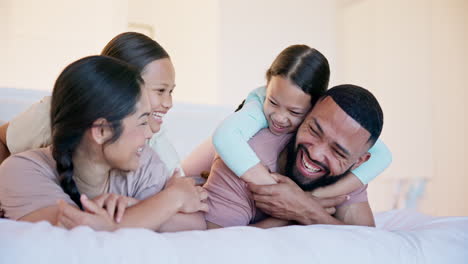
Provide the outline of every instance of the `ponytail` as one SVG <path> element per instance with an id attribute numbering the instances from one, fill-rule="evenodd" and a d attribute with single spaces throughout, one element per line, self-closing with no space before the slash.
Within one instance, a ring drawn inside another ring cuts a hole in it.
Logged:
<path id="1" fill-rule="evenodd" d="M 59 181 L 62 188 L 79 207 L 82 208 L 80 198 L 80 194 L 75 182 L 73 178 L 74 173 L 74 169 L 72 157 L 75 150 L 81 140 L 82 137 L 83 136 L 66 129 L 62 124 L 56 124 L 53 130 L 52 134 L 53 142 L 55 143 L 52 147 L 52 155 L 56 162 L 56 167 L 59 174 Z"/>

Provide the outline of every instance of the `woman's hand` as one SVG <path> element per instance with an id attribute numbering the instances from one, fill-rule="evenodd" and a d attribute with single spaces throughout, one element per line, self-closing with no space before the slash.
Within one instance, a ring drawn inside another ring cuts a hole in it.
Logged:
<path id="1" fill-rule="evenodd" d="M 80 198 L 82 204 L 86 212 L 80 210 L 76 207 L 65 202 L 63 200 L 59 201 L 59 209 L 57 217 L 57 225 L 62 226 L 68 229 L 71 229 L 78 226 L 88 226 L 98 231 L 111 231 L 115 230 L 117 226 L 112 217 L 108 214 L 106 210 L 101 207 L 95 202 L 88 199 L 84 194 Z"/>
<path id="2" fill-rule="evenodd" d="M 175 174 L 169 181 L 166 186 L 166 189 L 175 193 L 175 196 L 178 202 L 180 203 L 179 212 L 186 213 L 193 213 L 199 211 L 208 212 L 208 206 L 205 201 L 207 199 L 208 195 L 207 191 L 203 187 L 195 185 L 195 180 L 189 177 L 177 177 Z"/>
<path id="3" fill-rule="evenodd" d="M 131 197 L 129 197 L 115 194 L 111 193 L 106 193 L 91 199 L 98 207 L 103 208 L 107 211 L 108 215 L 118 223 L 120 223 L 125 212 L 126 208 L 134 205 L 140 201 L 136 199 Z"/>

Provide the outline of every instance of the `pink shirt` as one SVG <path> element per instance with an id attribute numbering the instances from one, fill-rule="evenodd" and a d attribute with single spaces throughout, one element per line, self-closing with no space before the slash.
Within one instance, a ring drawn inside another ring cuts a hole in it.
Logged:
<path id="1" fill-rule="evenodd" d="M 208 180 L 204 187 L 209 193 L 208 205 L 210 206 L 209 211 L 205 216 L 206 220 L 223 227 L 236 226 L 242 226 L 257 222 L 267 217 L 265 214 L 256 208 L 251 192 L 247 189 L 247 184 L 233 173 L 218 156 L 214 160 Z M 268 168 L 271 172 L 277 172 L 277 160 L 279 155 L 291 138 L 291 135 L 285 135 L 277 136 L 273 134 L 267 129 L 263 129 L 254 136 L 248 143 L 256 153 L 260 159 L 262 164 Z M 349 194 L 351 198 L 340 206 L 367 201 L 367 184 L 365 186 Z"/>
<path id="2" fill-rule="evenodd" d="M 59 183 L 59 176 L 56 170 L 56 163 L 52 156 L 50 148 L 41 148 L 20 153 L 12 156 L 3 162 L 0 167 L 0 208 L 5 212 L 5 217 L 16 220 L 30 213 L 39 209 L 55 205 L 59 199 L 61 199 L 71 204 L 75 204 L 70 198 L 62 189 Z M 125 172 L 113 169 L 110 173 L 108 192 L 140 199 L 144 199 L 161 191 L 165 185 L 170 176 L 164 164 L 150 147 L 146 147 L 140 159 L 140 166 L 137 171 L 129 172 Z"/>

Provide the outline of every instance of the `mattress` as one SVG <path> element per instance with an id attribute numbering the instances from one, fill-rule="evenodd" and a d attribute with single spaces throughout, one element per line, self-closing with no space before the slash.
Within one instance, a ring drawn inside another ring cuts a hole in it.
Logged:
<path id="1" fill-rule="evenodd" d="M 113 232 L 97 232 L 87 227 L 78 227 L 72 230 L 67 230 L 53 226 L 46 222 L 29 223 L 0 219 L 0 263 L 183 263 L 257 263 L 385 263 L 468 263 L 468 217 L 433 217 L 407 210 L 397 210 L 376 214 L 376 228 L 353 226 L 314 225 L 310 226 L 292 226 L 269 229 L 262 229 L 251 227 L 235 227 L 205 231 L 193 231 L 174 233 L 157 233 L 144 229 L 123 229 Z"/>

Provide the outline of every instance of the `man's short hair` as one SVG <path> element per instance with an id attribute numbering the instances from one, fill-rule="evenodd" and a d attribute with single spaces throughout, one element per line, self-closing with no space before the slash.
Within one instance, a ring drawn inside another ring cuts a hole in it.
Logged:
<path id="1" fill-rule="evenodd" d="M 383 113 L 379 103 L 373 94 L 364 88 L 354 85 L 348 84 L 344 84 L 332 88 L 325 92 L 323 98 L 331 97 L 338 106 L 352 118 L 371 134 L 369 140 L 372 146 L 380 136 L 383 126 Z"/>

